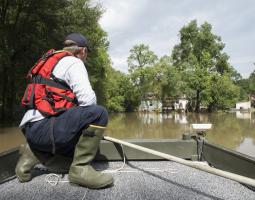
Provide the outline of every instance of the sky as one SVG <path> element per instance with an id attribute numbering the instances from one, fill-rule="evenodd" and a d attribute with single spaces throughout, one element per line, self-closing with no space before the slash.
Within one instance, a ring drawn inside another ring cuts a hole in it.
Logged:
<path id="1" fill-rule="evenodd" d="M 101 26 L 107 33 L 110 44 L 109 49 L 109 54 L 113 63 L 114 68 L 123 72 L 128 72 L 127 58 L 130 54 L 130 50 L 134 45 L 143 43 L 149 46 L 152 51 L 159 57 L 166 55 L 170 55 L 174 46 L 179 43 L 179 32 L 182 27 L 196 18 L 198 25 L 202 24 L 206 21 L 212 25 L 212 32 L 216 35 L 220 36 L 226 47 L 222 50 L 230 56 L 229 62 L 242 76 L 243 78 L 247 78 L 251 72 L 255 70 L 255 37 L 255 0 L 161 0 L 98 0 L 105 11 L 102 16 L 99 22 Z"/>

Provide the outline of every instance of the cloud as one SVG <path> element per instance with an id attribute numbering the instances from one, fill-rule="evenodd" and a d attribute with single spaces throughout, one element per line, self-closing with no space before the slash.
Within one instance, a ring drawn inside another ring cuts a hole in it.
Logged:
<path id="1" fill-rule="evenodd" d="M 253 67 L 255 47 L 255 27 L 252 25 L 255 20 L 255 2 L 251 0 L 244 1 L 238 0 L 234 2 L 230 0 L 216 0 L 212 1 L 194 0 L 187 0 L 183 1 L 175 0 L 160 0 L 156 1 L 150 0 L 121 0 L 117 1 L 107 0 L 99 0 L 106 11 L 101 18 L 100 23 L 104 30 L 108 33 L 110 44 L 109 53 L 113 62 L 114 67 L 122 71 L 127 72 L 127 58 L 129 55 L 129 50 L 136 44 L 143 43 L 147 45 L 159 56 L 170 55 L 172 48 L 179 42 L 178 33 L 181 28 L 195 18 L 200 25 L 206 21 L 213 25 L 213 33 L 221 37 L 226 46 L 224 50 L 230 57 L 230 62 L 237 70 L 241 74 L 246 77 L 254 70 Z"/>

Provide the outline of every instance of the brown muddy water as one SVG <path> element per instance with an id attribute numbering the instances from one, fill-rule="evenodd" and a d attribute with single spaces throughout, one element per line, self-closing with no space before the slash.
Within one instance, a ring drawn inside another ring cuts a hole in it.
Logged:
<path id="1" fill-rule="evenodd" d="M 107 135 L 121 139 L 181 139 L 183 133 L 195 133 L 191 126 L 192 123 L 212 123 L 213 125 L 211 130 L 207 131 L 206 139 L 209 141 L 240 152 L 255 157 L 255 113 L 245 112 L 238 112 L 228 113 L 197 114 L 191 113 L 186 114 L 174 113 L 165 114 L 147 113 L 133 113 L 111 114 L 108 128 L 106 132 Z M 26 142 L 19 128 L 17 126 L 9 127 L 0 128 L 0 152 L 2 152 L 18 146 Z"/>

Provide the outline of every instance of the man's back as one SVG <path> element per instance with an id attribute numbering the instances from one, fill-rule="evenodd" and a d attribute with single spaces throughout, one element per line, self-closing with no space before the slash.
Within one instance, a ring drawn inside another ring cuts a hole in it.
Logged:
<path id="1" fill-rule="evenodd" d="M 79 106 L 85 106 L 89 105 L 96 104 L 96 96 L 90 84 L 87 71 L 82 61 L 79 59 L 73 56 L 66 56 L 60 60 L 56 66 L 53 71 L 53 75 L 57 78 L 62 80 L 66 82 L 70 87 L 75 94 L 78 101 Z M 44 116 L 37 110 L 31 109 L 26 112 L 19 126 L 23 126 L 25 123 L 30 122 L 38 121 L 44 118 Z"/>

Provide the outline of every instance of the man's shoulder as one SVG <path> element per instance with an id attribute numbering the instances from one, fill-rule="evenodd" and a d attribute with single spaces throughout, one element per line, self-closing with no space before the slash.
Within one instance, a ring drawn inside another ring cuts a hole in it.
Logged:
<path id="1" fill-rule="evenodd" d="M 72 64 L 77 63 L 83 63 L 80 59 L 73 56 L 66 56 L 62 58 L 59 62 L 68 63 Z"/>
<path id="2" fill-rule="evenodd" d="M 74 69 L 80 68 L 84 68 L 84 66 L 83 62 L 79 59 L 73 56 L 67 56 L 65 57 L 60 60 L 59 61 L 54 69 L 53 74 L 58 77 L 61 78 L 65 73 L 69 71 L 74 67 L 76 68 Z"/>
<path id="3" fill-rule="evenodd" d="M 68 69 L 73 66 L 79 66 L 84 67 L 84 63 L 80 59 L 73 56 L 67 56 L 63 58 L 58 62 L 58 63 L 56 67 L 59 68 L 60 66 L 63 70 L 64 68 Z"/>

